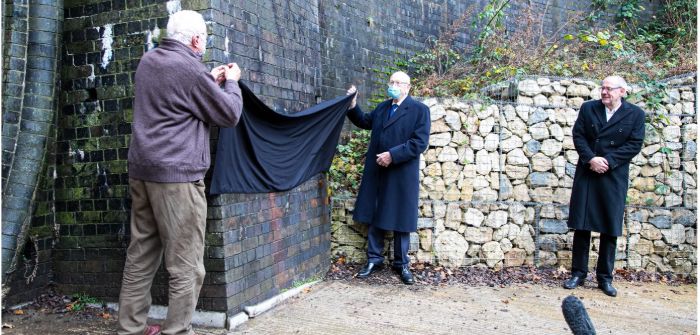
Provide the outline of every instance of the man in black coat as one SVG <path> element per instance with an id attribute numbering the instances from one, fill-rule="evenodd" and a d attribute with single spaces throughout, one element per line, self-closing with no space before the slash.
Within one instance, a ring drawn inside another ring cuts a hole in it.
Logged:
<path id="1" fill-rule="evenodd" d="M 410 90 L 410 78 L 405 72 L 396 72 L 390 77 L 387 90 L 390 99 L 381 103 L 370 113 L 364 113 L 356 103 L 356 95 L 348 110 L 348 117 L 359 128 L 371 130 L 371 137 L 366 155 L 365 166 L 353 216 L 354 220 L 369 225 L 368 238 L 367 263 L 356 276 L 363 279 L 383 267 L 384 234 L 388 231 L 392 231 L 394 240 L 394 259 L 392 268 L 398 273 L 403 283 L 410 285 L 415 282 L 409 268 L 410 262 L 408 255 L 410 233 L 417 230 L 419 181 L 419 155 L 427 148 L 430 131 L 430 119 L 429 108 L 420 102 L 414 100 L 408 95 Z M 357 90 L 352 86 L 348 91 L 349 95 Z"/>
<path id="2" fill-rule="evenodd" d="M 625 101 L 622 97 L 627 93 L 628 86 L 624 79 L 618 76 L 609 76 L 603 80 L 601 90 L 601 100 L 589 101 L 582 105 L 572 131 L 573 141 L 579 156 L 571 194 L 568 227 L 575 229 L 573 242 L 572 265 L 572 277 L 563 284 L 564 288 L 571 289 L 583 284 L 587 276 L 591 231 L 600 233 L 599 255 L 596 270 L 598 286 L 606 295 L 615 297 L 617 292 L 612 284 L 617 238 L 622 232 L 622 226 L 629 175 L 629 163 L 641 150 L 644 138 L 645 123 L 645 113 L 638 107 Z"/>

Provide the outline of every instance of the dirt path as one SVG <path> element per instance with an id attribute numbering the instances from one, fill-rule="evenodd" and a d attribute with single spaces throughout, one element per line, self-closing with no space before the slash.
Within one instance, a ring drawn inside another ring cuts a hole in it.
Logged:
<path id="1" fill-rule="evenodd" d="M 466 286 L 438 286 L 370 285 L 357 280 L 349 281 L 325 281 L 294 298 L 238 327 L 231 334 L 476 334 L 570 334 L 560 310 L 561 300 L 572 292 L 582 299 L 592 319 L 598 334 L 697 334 L 697 285 L 670 286 L 661 284 L 620 282 L 616 284 L 620 292 L 617 298 L 609 298 L 593 287 L 580 288 L 572 291 L 550 286 L 518 284 L 502 288 Z M 2 329 L 2 334 L 113 334 L 114 319 L 90 318 L 67 314 L 49 314 L 28 310 L 22 315 L 3 314 L 2 322 L 14 327 Z M 197 328 L 197 333 L 214 335 L 227 334 L 225 330 Z"/>
<path id="2" fill-rule="evenodd" d="M 361 283 L 336 281 L 323 283 L 272 311 L 249 321 L 236 330 L 246 334 L 480 334 L 570 334 L 560 309 L 562 299 L 572 292 L 582 299 L 599 334 L 695 334 L 697 325 L 696 285 L 674 287 L 660 284 L 618 283 L 620 294 L 615 298 L 608 297 L 594 287 L 569 291 L 564 289 L 537 285 L 519 285 L 503 288 L 447 286 L 443 287 L 370 286 Z"/>

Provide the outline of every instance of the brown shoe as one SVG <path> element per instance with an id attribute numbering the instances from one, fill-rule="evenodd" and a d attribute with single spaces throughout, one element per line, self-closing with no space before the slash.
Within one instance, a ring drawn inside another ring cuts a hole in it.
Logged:
<path id="1" fill-rule="evenodd" d="M 143 334 L 146 335 L 155 335 L 159 334 L 161 330 L 161 326 L 159 325 L 147 325 L 145 329 Z"/>

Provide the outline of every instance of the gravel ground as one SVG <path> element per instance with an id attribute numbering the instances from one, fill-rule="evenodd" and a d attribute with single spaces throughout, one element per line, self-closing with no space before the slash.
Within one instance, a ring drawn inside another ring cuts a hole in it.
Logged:
<path id="1" fill-rule="evenodd" d="M 563 298 L 573 293 L 583 301 L 599 334 L 697 334 L 697 289 L 692 280 L 668 275 L 618 270 L 614 284 L 620 292 L 617 298 L 609 298 L 597 289 L 594 280 L 589 280 L 584 287 L 571 291 L 560 288 L 562 280 L 568 277 L 568 273 L 562 270 L 525 267 L 511 268 L 496 272 L 481 268 L 447 269 L 424 264 L 413 264 L 417 285 L 405 286 L 388 267 L 365 280 L 354 279 L 359 264 L 346 264 L 341 261 L 333 264 L 324 281 L 273 309 L 243 324 L 230 333 L 222 329 L 196 328 L 199 335 L 244 334 L 347 334 L 370 333 L 393 334 L 440 334 L 477 333 L 484 334 L 570 334 L 559 309 Z M 79 300 L 49 291 L 20 309 L 2 311 L 3 334 L 114 334 L 116 314 L 111 310 L 81 305 Z"/>

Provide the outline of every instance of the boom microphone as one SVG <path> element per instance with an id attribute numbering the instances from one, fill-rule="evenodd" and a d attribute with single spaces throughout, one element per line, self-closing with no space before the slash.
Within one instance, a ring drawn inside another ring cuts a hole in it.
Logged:
<path id="1" fill-rule="evenodd" d="M 570 329 L 574 335 L 595 335 L 596 332 L 591 320 L 583 304 L 578 298 L 572 295 L 568 295 L 562 302 L 562 309 L 563 315 Z"/>

